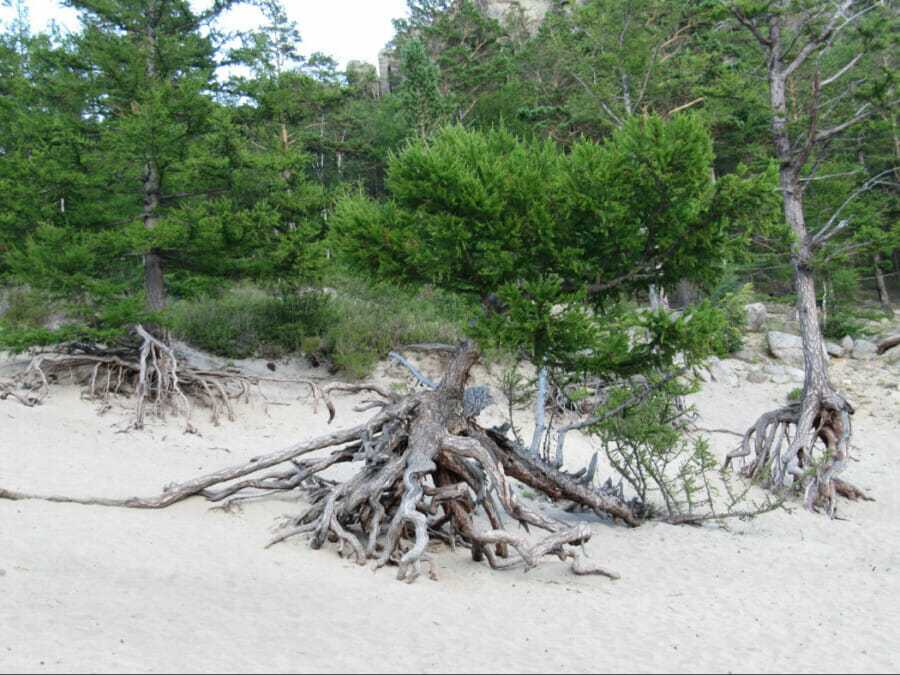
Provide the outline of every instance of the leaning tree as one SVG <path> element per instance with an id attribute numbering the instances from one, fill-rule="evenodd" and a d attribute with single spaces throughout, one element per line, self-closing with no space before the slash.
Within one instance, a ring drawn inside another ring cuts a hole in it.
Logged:
<path id="1" fill-rule="evenodd" d="M 860 0 L 829 2 L 801 0 L 770 0 L 766 2 L 726 2 L 731 13 L 763 48 L 772 118 L 771 135 L 779 165 L 784 217 L 794 235 L 790 258 L 794 273 L 805 366 L 805 382 L 801 401 L 765 415 L 746 433 L 741 447 L 729 460 L 752 457 L 745 469 L 746 474 L 763 480 L 777 490 L 792 484 L 802 486 L 807 509 L 821 505 L 834 515 L 837 493 L 856 499 L 863 493 L 837 477 L 850 460 L 851 420 L 855 409 L 849 400 L 835 389 L 828 376 L 828 362 L 816 302 L 816 263 L 824 246 L 846 233 L 853 223 L 845 214 L 849 205 L 883 180 L 884 174 L 870 177 L 859 185 L 830 217 L 817 224 L 809 221 L 804 201 L 808 188 L 827 176 L 817 175 L 819 167 L 840 137 L 869 118 L 892 92 L 889 82 L 878 82 L 878 69 L 871 66 L 873 39 L 880 21 L 897 19 L 889 3 Z M 859 73 L 868 64 L 865 76 Z"/>
<path id="2" fill-rule="evenodd" d="M 716 188 L 709 180 L 710 140 L 699 122 L 686 116 L 667 123 L 658 118 L 634 119 L 604 145 L 586 143 L 567 155 L 550 143 L 523 141 L 505 131 L 476 132 L 453 127 L 415 143 L 392 160 L 388 184 L 393 198 L 381 204 L 362 197 L 348 197 L 334 214 L 332 246 L 347 262 L 383 277 L 435 283 L 485 298 L 485 314 L 470 328 L 479 338 L 512 349 L 541 366 L 601 376 L 623 385 L 640 375 L 639 393 L 596 412 L 584 425 L 593 427 L 634 408 L 677 379 L 681 367 L 696 364 L 713 350 L 722 325 L 712 307 L 700 306 L 680 317 L 637 310 L 615 300 L 623 288 L 642 288 L 648 280 L 714 276 L 712 263 L 723 242 L 724 225 Z M 273 543 L 307 534 L 316 549 L 331 541 L 360 563 L 397 564 L 402 580 L 419 577 L 432 540 L 468 547 L 475 560 L 486 560 L 491 567 L 532 566 L 545 554 L 573 560 L 574 572 L 611 574 L 587 561 L 579 547 L 591 536 L 590 528 L 547 516 L 518 498 L 512 478 L 572 510 L 586 510 L 634 527 L 650 514 L 644 501 L 626 498 L 620 488 L 596 485 L 590 470 L 570 474 L 509 436 L 507 427 L 485 428 L 477 420 L 488 399 L 483 388 L 466 386 L 480 352 L 471 342 L 454 351 L 439 384 L 422 380 L 427 389 L 404 396 L 374 384 L 334 385 L 317 393 L 329 403 L 337 391 L 370 392 L 377 397 L 357 409 L 378 411 L 365 423 L 170 488 L 154 499 L 77 499 L 0 490 L 0 499 L 37 499 L 130 508 L 163 508 L 194 495 L 218 502 L 264 491 L 306 490 L 310 505 L 280 532 Z M 337 464 L 356 464 L 356 473 L 346 482 L 333 482 L 326 472 Z M 506 528 L 505 521 L 547 533 L 536 541 Z M 672 427 L 669 414 L 655 423 Z"/>

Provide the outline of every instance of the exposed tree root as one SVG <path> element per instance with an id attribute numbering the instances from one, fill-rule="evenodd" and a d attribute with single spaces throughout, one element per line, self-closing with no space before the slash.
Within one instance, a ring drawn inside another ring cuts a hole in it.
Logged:
<path id="1" fill-rule="evenodd" d="M 862 490 L 838 478 L 850 459 L 851 416 L 856 412 L 847 400 L 832 390 L 828 384 L 807 385 L 802 402 L 765 414 L 745 434 L 740 448 L 728 456 L 726 468 L 736 459 L 745 460 L 743 474 L 778 492 L 791 487 L 799 488 L 802 492 L 805 507 L 809 510 L 824 508 L 831 518 L 835 516 L 838 494 L 854 500 L 862 499 L 872 501 Z"/>
<path id="2" fill-rule="evenodd" d="M 361 565 L 374 560 L 377 568 L 396 564 L 399 578 L 411 582 L 422 574 L 424 565 L 430 564 L 429 547 L 434 540 L 469 548 L 474 561 L 486 560 L 493 569 L 533 568 L 545 555 L 571 561 L 574 574 L 617 575 L 594 565 L 584 557 L 582 546 L 592 535 L 585 525 L 572 526 L 550 518 L 520 502 L 509 481 L 511 476 L 553 499 L 568 501 L 632 525 L 639 524 L 639 514 L 615 493 L 600 491 L 516 450 L 503 434 L 482 430 L 465 409 L 465 382 L 479 355 L 473 345 L 465 345 L 452 359 L 438 387 L 402 398 L 384 390 L 364 385 L 335 385 L 330 391 L 365 388 L 382 397 L 378 411 L 366 424 L 341 431 L 166 489 L 162 495 L 147 499 L 77 499 L 0 491 L 0 499 L 28 499 L 129 508 L 160 509 L 199 494 L 214 503 L 262 491 L 306 490 L 310 501 L 309 509 L 286 524 L 271 543 L 275 544 L 303 534 L 317 550 L 329 542 Z M 321 475 L 334 465 L 354 462 L 361 466 L 353 478 L 341 484 L 328 480 Z M 505 521 L 546 533 L 536 541 L 509 530 Z M 330 454 L 307 458 L 311 453 L 329 449 Z M 180 388 L 188 382 L 182 374 L 177 382 Z M 158 360 L 146 359 L 156 369 Z M 275 473 L 261 473 L 277 467 Z"/>
<path id="3" fill-rule="evenodd" d="M 36 355 L 25 371 L 8 384 L 0 384 L 0 400 L 11 397 L 28 406 L 40 405 L 49 395 L 51 383 L 67 378 L 85 385 L 85 397 L 100 402 L 104 411 L 110 407 L 110 398 L 115 395 L 133 395 L 135 399 L 134 429 L 142 429 L 148 412 L 161 417 L 170 412 L 182 414 L 188 431 L 194 431 L 191 421 L 192 401 L 199 401 L 209 407 L 213 424 L 219 424 L 222 418 L 235 419 L 233 402 L 248 399 L 251 387 L 269 379 L 248 376 L 232 370 L 199 370 L 181 366 L 173 350 L 140 325 L 134 328 L 142 343 L 137 353 L 121 352 L 108 352 L 84 345 L 72 345 Z M 307 381 L 291 381 L 309 386 L 315 401 L 324 400 L 333 414 L 333 407 L 315 382 Z"/>
<path id="4" fill-rule="evenodd" d="M 886 353 L 890 350 L 896 347 L 900 346 L 900 335 L 896 335 L 886 339 L 879 343 L 878 348 L 878 354 L 882 355 Z"/>

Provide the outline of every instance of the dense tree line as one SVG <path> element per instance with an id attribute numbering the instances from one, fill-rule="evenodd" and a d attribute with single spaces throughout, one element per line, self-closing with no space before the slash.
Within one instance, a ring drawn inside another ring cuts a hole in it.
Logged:
<path id="1" fill-rule="evenodd" d="M 359 189 L 376 198 L 385 194 L 390 155 L 450 124 L 480 131 L 501 128 L 524 139 L 549 139 L 566 153 L 583 154 L 584 140 L 604 141 L 635 118 L 675 119 L 689 114 L 709 130 L 712 140 L 711 176 L 721 197 L 736 178 L 756 181 L 760 194 L 775 175 L 765 68 L 753 34 L 741 24 L 765 6 L 782 6 L 795 40 L 812 30 L 819 2 L 745 3 L 596 0 L 552 12 L 534 36 L 513 20 L 503 23 L 485 17 L 471 1 L 410 1 L 410 18 L 397 23 L 395 51 L 402 64 L 393 93 L 381 96 L 372 70 L 338 73 L 334 62 L 322 55 L 302 56 L 300 34 L 277 3 L 260 3 L 267 25 L 236 39 L 216 32 L 216 19 L 234 3 L 222 2 L 199 14 L 186 1 L 70 1 L 82 18 L 82 30 L 72 35 L 31 35 L 25 17 L 4 30 L 0 63 L 3 70 L 0 241 L 3 271 L 36 287 L 81 299 L 95 316 L 116 305 L 112 324 L 144 309 L 162 310 L 166 295 L 208 292 L 226 279 L 291 280 L 313 274 L 330 250 L 328 220 L 341 194 Z M 852 198 L 840 217 L 852 222 L 820 252 L 821 288 L 839 294 L 857 283 L 853 277 L 875 277 L 882 304 L 890 303 L 887 279 L 897 272 L 896 176 L 889 175 L 899 158 L 894 93 L 896 14 L 882 2 L 847 28 L 843 42 L 798 70 L 787 94 L 791 127 L 799 128 L 810 115 L 862 117 L 851 133 L 831 138 L 826 152 L 808 153 L 801 169 L 809 221 L 823 223 L 864 185 L 865 198 Z M 789 239 L 776 210 L 742 218 L 738 194 L 730 195 L 730 234 L 744 245 L 724 252 L 738 274 L 787 290 L 784 251 Z M 820 109 L 810 110 L 816 86 L 824 90 Z M 134 301 L 141 274 L 148 304 Z M 821 80 L 846 64 L 840 83 Z M 239 65 L 242 76 L 224 77 L 222 67 Z M 627 237 L 621 228 L 608 236 Z"/>
<path id="2" fill-rule="evenodd" d="M 562 406 L 576 407 L 586 384 L 603 387 L 607 401 L 639 409 L 641 424 L 608 428 L 609 417 L 593 417 L 595 431 L 614 433 L 621 449 L 631 443 L 638 463 L 687 455 L 703 472 L 711 460 L 702 442 L 687 451 L 672 427 L 678 400 L 693 384 L 679 376 L 708 357 L 735 350 L 740 285 L 751 280 L 762 291 L 795 296 L 806 355 L 806 382 L 801 403 L 762 419 L 756 430 L 796 425 L 788 450 L 757 442 L 754 468 L 771 467 L 774 484 L 802 483 L 808 504 L 834 506 L 837 473 L 847 458 L 851 406 L 829 382 L 822 338 L 849 330 L 863 281 L 871 280 L 881 306 L 891 308 L 891 281 L 900 273 L 899 152 L 896 112 L 897 10 L 892 2 L 868 0 L 594 0 L 556 5 L 536 32 L 515 13 L 503 21 L 488 18 L 472 0 L 411 0 L 391 46 L 398 67 L 386 92 L 374 69 L 355 63 L 342 73 L 326 54 L 303 55 L 300 31 L 277 0 L 255 0 L 265 23 L 254 31 L 225 36 L 218 21 L 238 1 L 218 0 L 201 12 L 186 0 L 66 0 L 80 15 L 80 31 L 32 35 L 23 9 L 0 37 L 0 279 L 64 308 L 65 321 L 52 327 L 3 320 L 0 344 L 13 347 L 67 343 L 111 346 L 137 337 L 163 358 L 174 302 L 218 296 L 237 283 L 251 283 L 295 300 L 340 268 L 357 278 L 450 294 L 466 306 L 465 334 L 537 366 L 537 427 L 530 452 L 561 463 L 564 429 L 553 453 L 542 415 L 551 382 Z M 695 484 L 675 488 L 658 477 L 672 518 L 682 497 L 692 509 Z M 316 352 L 299 322 L 288 320 L 279 332 L 301 331 L 286 343 Z M 683 290 L 681 312 L 669 312 L 662 290 Z M 811 462 L 817 441 L 827 448 L 822 462 Z"/>

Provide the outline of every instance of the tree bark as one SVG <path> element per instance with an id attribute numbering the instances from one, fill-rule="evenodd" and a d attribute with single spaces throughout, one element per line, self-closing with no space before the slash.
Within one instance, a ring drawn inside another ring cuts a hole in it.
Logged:
<path id="1" fill-rule="evenodd" d="M 876 283 L 880 302 L 883 307 L 887 310 L 892 310 L 892 305 L 884 274 L 882 267 L 882 257 L 880 253 L 874 254 L 874 266 Z"/>
<path id="2" fill-rule="evenodd" d="M 143 181 L 143 223 L 145 228 L 152 231 L 157 227 L 159 220 L 158 212 L 161 200 L 161 186 L 162 182 L 159 165 L 155 159 L 149 159 L 145 165 Z M 148 307 L 154 311 L 162 311 L 166 305 L 166 296 L 162 260 L 158 250 L 152 249 L 144 253 L 144 278 Z M 157 26 L 160 20 L 159 8 L 156 2 L 151 2 L 147 8 L 146 48 L 145 72 L 148 83 L 155 83 L 159 77 L 156 59 L 158 48 Z"/>
<path id="3" fill-rule="evenodd" d="M 154 311 L 162 311 L 166 305 L 166 297 L 162 259 L 157 249 L 151 249 L 144 254 L 144 272 L 146 297 L 149 308 Z M 159 221 L 158 210 L 161 198 L 161 183 L 160 176 L 156 163 L 151 160 L 146 164 L 143 185 L 144 208 L 143 213 L 143 221 L 145 229 L 153 231 L 157 226 Z"/>

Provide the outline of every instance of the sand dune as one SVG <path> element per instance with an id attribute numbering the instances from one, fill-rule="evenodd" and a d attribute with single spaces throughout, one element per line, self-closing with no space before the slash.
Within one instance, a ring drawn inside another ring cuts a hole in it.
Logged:
<path id="1" fill-rule="evenodd" d="M 196 499 L 159 513 L 29 502 L 0 502 L 0 672 L 317 672 L 487 672 L 611 671 L 859 672 L 900 671 L 900 402 L 890 397 L 875 417 L 861 409 L 856 428 L 859 461 L 849 469 L 853 480 L 873 493 L 878 503 L 846 504 L 837 523 L 796 509 L 725 529 L 648 525 L 633 532 L 595 522 L 589 554 L 622 574 L 622 581 L 572 577 L 566 565 L 550 560 L 532 572 L 495 573 L 471 562 L 465 550 L 438 554 L 439 582 L 422 579 L 411 586 L 396 582 L 390 569 L 375 573 L 338 558 L 334 550 L 310 551 L 302 540 L 263 550 L 278 519 L 302 507 L 285 499 L 252 502 L 229 514 Z M 98 417 L 76 387 L 60 386 L 43 406 L 31 409 L 0 401 L 0 486 L 29 491 L 117 497 L 158 493 L 161 486 L 324 432 L 327 420 L 289 388 L 266 388 L 269 399 L 290 405 L 264 405 L 260 399 L 240 408 L 241 420 L 214 427 L 197 411 L 202 436 L 183 435 L 181 420 L 153 421 L 144 433 L 118 433 L 128 422 L 125 406 Z M 786 395 L 791 386 L 745 385 L 738 389 L 714 382 L 695 398 L 704 426 L 741 428 Z M 340 399 L 336 426 L 357 422 L 352 398 Z M 582 461 L 591 450 L 588 438 L 572 437 L 573 462 Z M 720 456 L 733 447 L 733 438 L 719 435 L 712 440 Z"/>

